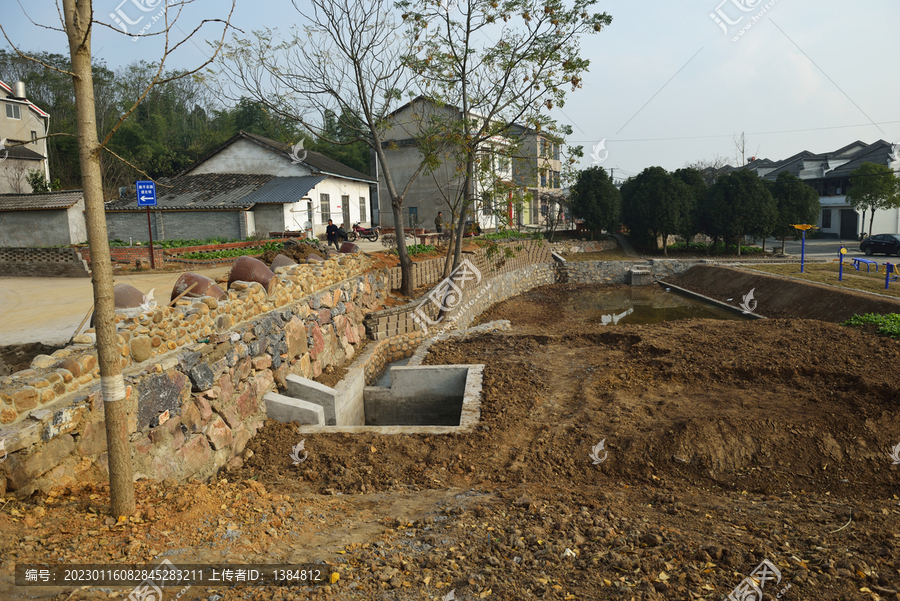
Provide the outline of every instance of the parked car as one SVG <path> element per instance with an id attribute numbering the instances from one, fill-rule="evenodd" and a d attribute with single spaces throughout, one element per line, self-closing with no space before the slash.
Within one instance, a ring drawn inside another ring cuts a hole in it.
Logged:
<path id="1" fill-rule="evenodd" d="M 868 237 L 860 243 L 859 250 L 865 253 L 866 257 L 875 254 L 896 255 L 900 256 L 900 234 L 880 234 Z"/>

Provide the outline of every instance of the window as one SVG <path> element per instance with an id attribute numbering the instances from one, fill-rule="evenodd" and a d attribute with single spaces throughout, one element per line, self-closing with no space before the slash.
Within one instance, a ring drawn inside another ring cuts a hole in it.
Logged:
<path id="1" fill-rule="evenodd" d="M 327 225 L 327 220 L 331 219 L 330 200 L 328 194 L 320 194 L 320 208 L 322 223 Z"/>
<path id="2" fill-rule="evenodd" d="M 367 201 L 365 197 L 359 197 L 359 204 L 360 222 L 364 222 L 368 221 L 367 216 Z"/>
<path id="3" fill-rule="evenodd" d="M 832 211 L 831 209 L 822 209 L 821 227 L 826 229 L 832 227 L 831 223 Z"/>
<path id="4" fill-rule="evenodd" d="M 352 225 L 350 211 L 350 195 L 342 195 L 341 198 L 342 203 L 341 204 L 342 216 L 342 221 L 345 227 L 351 227 Z"/>
<path id="5" fill-rule="evenodd" d="M 14 119 L 21 119 L 20 108 L 18 104 L 6 103 L 6 114 L 7 118 Z"/>
<path id="6" fill-rule="evenodd" d="M 36 143 L 37 141 L 37 132 L 32 130 L 30 133 L 31 135 L 31 141 L 32 143 Z"/>
<path id="7" fill-rule="evenodd" d="M 307 202 L 307 219 L 310 225 L 313 223 L 314 213 L 313 204 L 311 200 Z"/>
<path id="8" fill-rule="evenodd" d="M 560 160 L 560 145 L 555 143 L 553 153 L 553 159 L 556 160 Z"/>
<path id="9" fill-rule="evenodd" d="M 410 227 L 417 228 L 419 223 L 417 213 L 417 207 L 408 207 L 408 220 Z"/>
<path id="10" fill-rule="evenodd" d="M 547 176 L 546 171 L 541 171 L 540 179 L 540 183 L 541 187 L 546 187 L 547 185 Z"/>
<path id="11" fill-rule="evenodd" d="M 492 208 L 491 210 L 493 200 L 491 192 L 485 192 L 483 199 L 482 214 L 488 216 L 492 214 Z"/>

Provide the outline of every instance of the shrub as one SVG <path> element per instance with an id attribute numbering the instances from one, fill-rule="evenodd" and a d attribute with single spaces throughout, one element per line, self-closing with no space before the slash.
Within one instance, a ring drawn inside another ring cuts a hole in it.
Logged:
<path id="1" fill-rule="evenodd" d="M 865 326 L 877 326 L 878 333 L 894 338 L 900 338 L 900 314 L 893 313 L 884 315 L 876 314 L 855 315 L 850 319 L 841 325 L 860 327 Z"/>

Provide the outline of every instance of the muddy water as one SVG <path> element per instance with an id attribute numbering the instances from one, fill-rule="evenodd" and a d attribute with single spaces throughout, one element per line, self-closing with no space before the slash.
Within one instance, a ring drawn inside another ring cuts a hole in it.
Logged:
<path id="1" fill-rule="evenodd" d="M 568 298 L 566 309 L 573 309 L 588 321 L 609 324 L 652 324 L 669 321 L 693 318 L 703 318 L 725 320 L 745 320 L 749 318 L 726 311 L 714 305 L 692 299 L 656 286 L 649 287 L 635 287 L 606 290 L 598 289 L 577 291 Z"/>

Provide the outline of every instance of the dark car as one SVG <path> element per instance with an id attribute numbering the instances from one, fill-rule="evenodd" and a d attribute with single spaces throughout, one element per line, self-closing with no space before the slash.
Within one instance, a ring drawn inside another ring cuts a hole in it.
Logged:
<path id="1" fill-rule="evenodd" d="M 875 254 L 896 255 L 900 256 L 900 234 L 878 234 L 865 239 L 860 244 L 859 250 L 865 253 L 866 257 Z"/>

